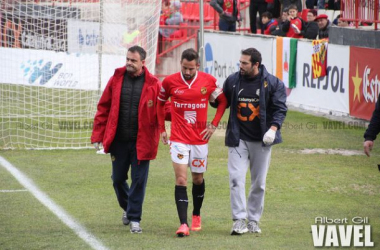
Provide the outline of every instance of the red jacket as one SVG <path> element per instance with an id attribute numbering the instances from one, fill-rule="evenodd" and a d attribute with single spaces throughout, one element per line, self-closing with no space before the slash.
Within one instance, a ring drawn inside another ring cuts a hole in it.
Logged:
<path id="1" fill-rule="evenodd" d="M 302 38 L 302 37 L 301 33 L 297 34 L 295 31 L 295 30 L 296 29 L 291 26 L 297 27 L 297 28 L 300 32 L 302 29 L 302 20 L 300 18 L 296 17 L 297 18 L 291 19 L 290 23 L 286 22 L 289 27 L 289 28 L 286 34 L 286 37 L 297 38 Z"/>
<path id="2" fill-rule="evenodd" d="M 269 22 L 266 26 L 264 33 L 266 35 L 271 35 L 270 27 L 271 28 L 273 26 L 278 26 L 278 21 L 275 19 L 270 20 Z"/>
<path id="3" fill-rule="evenodd" d="M 160 81 L 148 71 L 146 67 L 142 67 L 145 71 L 145 82 L 143 87 L 139 104 L 138 117 L 138 130 L 136 146 L 137 156 L 137 160 L 151 160 L 156 158 L 159 140 L 159 134 L 157 116 L 157 99 L 161 86 Z M 91 143 L 99 142 L 103 142 L 104 150 L 107 154 L 115 137 L 118 123 L 121 89 L 126 67 L 124 67 L 116 69 L 114 74 L 110 79 L 99 101 L 96 114 L 94 120 L 93 130 L 91 138 Z"/>

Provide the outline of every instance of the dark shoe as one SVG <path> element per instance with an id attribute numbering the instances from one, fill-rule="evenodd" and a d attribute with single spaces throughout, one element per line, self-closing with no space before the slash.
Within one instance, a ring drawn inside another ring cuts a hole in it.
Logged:
<path id="1" fill-rule="evenodd" d="M 130 222 L 127 217 L 126 211 L 124 211 L 122 217 L 122 221 L 124 225 L 129 225 L 130 223 Z"/>

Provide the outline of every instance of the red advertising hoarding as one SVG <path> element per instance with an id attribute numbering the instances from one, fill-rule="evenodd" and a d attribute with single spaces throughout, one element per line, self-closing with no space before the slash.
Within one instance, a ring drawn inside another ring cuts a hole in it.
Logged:
<path id="1" fill-rule="evenodd" d="M 379 62 L 380 54 L 380 50 L 366 48 L 350 47 L 350 59 L 349 82 L 349 95 L 350 115 L 354 117 L 370 120 L 378 98 L 380 89 L 380 66 Z"/>

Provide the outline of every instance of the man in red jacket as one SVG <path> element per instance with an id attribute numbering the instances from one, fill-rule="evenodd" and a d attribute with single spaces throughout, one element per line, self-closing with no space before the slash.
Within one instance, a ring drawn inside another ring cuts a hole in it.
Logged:
<path id="1" fill-rule="evenodd" d="M 124 225 L 130 224 L 130 229 L 131 233 L 141 233 L 142 231 L 140 224 L 143 203 L 147 181 L 149 168 L 149 162 L 156 157 L 159 140 L 159 134 L 157 116 L 157 98 L 160 91 L 161 85 L 158 79 L 151 74 L 145 66 L 146 53 L 144 49 L 138 46 L 133 46 L 128 49 L 126 61 L 126 66 L 116 69 L 114 74 L 110 79 L 99 101 L 94 121 L 94 126 L 91 141 L 98 150 L 100 145 L 103 144 L 105 153 L 110 153 L 112 162 L 112 174 L 113 186 L 120 206 L 123 210 L 122 221 Z M 129 168 L 131 168 L 131 185 L 129 186 L 126 181 L 128 177 Z"/>

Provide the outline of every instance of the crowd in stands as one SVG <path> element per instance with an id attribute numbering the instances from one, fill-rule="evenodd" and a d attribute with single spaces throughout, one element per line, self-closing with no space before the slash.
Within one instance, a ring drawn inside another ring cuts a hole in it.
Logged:
<path id="1" fill-rule="evenodd" d="M 328 39 L 329 30 L 332 25 L 343 27 L 352 25 L 340 19 L 340 14 L 333 20 L 329 20 L 329 16 L 318 10 L 323 9 L 340 10 L 341 0 L 250 0 L 249 7 L 250 29 L 251 33 L 259 33 L 265 35 L 270 35 L 296 38 L 317 39 Z M 240 12 L 240 0 L 210 0 L 209 4 L 218 16 L 218 24 L 219 30 L 234 32 L 240 27 L 242 20 L 242 16 Z M 184 21 L 181 12 L 181 2 L 177 0 L 170 2 L 170 0 L 163 0 L 160 23 L 162 25 L 178 25 Z M 160 28 L 160 36 L 168 38 L 178 36 L 178 30 L 170 29 Z M 303 9 L 303 5 L 308 9 Z"/>

